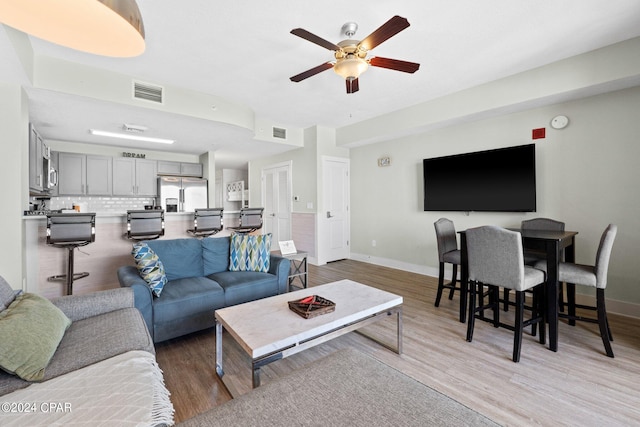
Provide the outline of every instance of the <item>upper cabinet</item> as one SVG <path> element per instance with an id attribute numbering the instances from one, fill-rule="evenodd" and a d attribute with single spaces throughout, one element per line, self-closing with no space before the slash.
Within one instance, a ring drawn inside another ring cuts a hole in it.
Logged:
<path id="1" fill-rule="evenodd" d="M 34 127 L 30 125 L 29 130 L 29 188 L 31 193 L 35 194 L 46 193 L 49 189 L 49 178 L 50 170 L 49 166 L 50 152 L 48 147 Z"/>
<path id="2" fill-rule="evenodd" d="M 201 163 L 190 163 L 167 161 L 158 161 L 158 166 L 157 175 L 164 175 L 186 176 L 195 177 L 202 177 L 203 173 L 203 167 Z"/>
<path id="3" fill-rule="evenodd" d="M 88 155 L 72 153 L 58 153 L 58 174 L 59 180 L 58 191 L 59 195 L 101 195 L 108 196 L 112 195 L 112 158 L 107 156 Z"/>
<path id="4" fill-rule="evenodd" d="M 130 196 L 153 197 L 157 196 L 157 179 L 158 169 L 157 162 L 153 160 L 126 158 L 113 158 L 113 195 L 124 196 Z"/>

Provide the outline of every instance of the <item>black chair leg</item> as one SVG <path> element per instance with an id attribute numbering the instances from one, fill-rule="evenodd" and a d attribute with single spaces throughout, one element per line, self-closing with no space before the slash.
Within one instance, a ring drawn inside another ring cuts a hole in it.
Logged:
<path id="1" fill-rule="evenodd" d="M 559 306 L 559 310 L 560 312 L 564 312 L 565 308 L 564 295 L 564 284 L 563 282 L 559 282 L 559 294 L 558 298 Z"/>
<path id="2" fill-rule="evenodd" d="M 568 313 L 569 325 L 575 326 L 576 309 L 575 292 L 575 284 L 567 283 L 567 297 Z"/>
<path id="3" fill-rule="evenodd" d="M 599 327 L 601 336 L 605 349 L 607 356 L 613 358 L 614 356 L 611 345 L 610 341 L 610 337 L 608 329 L 608 324 L 605 305 L 604 289 L 597 289 L 597 314 Z"/>
<path id="4" fill-rule="evenodd" d="M 475 324 L 475 317 L 476 307 L 475 309 L 476 301 L 476 297 L 478 282 L 469 282 L 468 303 L 469 306 L 468 315 L 467 332 L 466 339 L 468 342 L 472 342 L 474 328 Z"/>
<path id="5" fill-rule="evenodd" d="M 519 362 L 521 350 L 523 329 L 524 303 L 524 292 L 520 291 L 516 291 L 516 310 L 515 317 L 514 334 L 513 357 L 514 362 Z"/>
<path id="6" fill-rule="evenodd" d="M 496 329 L 500 326 L 500 316 L 499 291 L 499 287 L 489 285 L 489 303 L 492 309 L 493 313 L 493 324 Z"/>
<path id="7" fill-rule="evenodd" d="M 539 318 L 539 341 L 542 345 L 546 343 L 546 311 L 545 286 L 540 284 L 534 291 L 534 295 L 537 295 L 537 312 L 535 316 Z"/>
<path id="8" fill-rule="evenodd" d="M 439 307 L 440 302 L 442 294 L 444 287 L 444 272 L 445 274 L 444 267 L 444 262 L 440 262 L 439 265 L 439 271 L 438 286 L 436 299 L 435 303 L 435 307 Z"/>
<path id="9" fill-rule="evenodd" d="M 503 293 L 503 309 L 506 313 L 508 311 L 509 307 L 509 299 L 510 289 L 508 288 L 504 288 Z"/>
<path id="10" fill-rule="evenodd" d="M 455 287 L 455 286 L 457 282 L 457 264 L 453 264 L 452 272 L 452 276 L 451 283 L 450 282 L 451 288 L 449 294 L 449 300 L 452 300 L 454 295 Z"/>

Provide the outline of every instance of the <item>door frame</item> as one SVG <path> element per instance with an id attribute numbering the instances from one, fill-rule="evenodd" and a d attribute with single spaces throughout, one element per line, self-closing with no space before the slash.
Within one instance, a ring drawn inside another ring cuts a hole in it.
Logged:
<path id="1" fill-rule="evenodd" d="M 293 160 L 287 160 L 289 161 L 279 162 L 274 164 L 266 165 L 261 168 L 261 204 L 264 208 L 266 205 L 266 194 L 265 171 L 273 169 L 286 168 L 287 170 L 287 188 L 289 199 L 288 208 L 289 206 L 289 236 L 293 235 L 292 213 L 293 213 L 292 193 Z M 278 242 L 272 242 L 272 249 L 274 244 Z"/>
<path id="2" fill-rule="evenodd" d="M 321 202 L 318 203 L 317 218 L 317 259 L 318 265 L 323 265 L 327 263 L 328 242 L 326 238 L 328 229 L 328 224 L 325 217 L 327 196 L 325 193 L 325 163 L 329 161 L 345 163 L 347 171 L 347 186 L 346 190 L 347 196 L 346 219 L 345 224 L 347 229 L 345 233 L 347 237 L 348 257 L 351 255 L 351 231 L 350 220 L 351 216 L 350 199 L 350 159 L 345 157 L 340 157 L 321 155 L 321 170 L 319 176 L 320 180 L 319 191 L 321 191 Z"/>

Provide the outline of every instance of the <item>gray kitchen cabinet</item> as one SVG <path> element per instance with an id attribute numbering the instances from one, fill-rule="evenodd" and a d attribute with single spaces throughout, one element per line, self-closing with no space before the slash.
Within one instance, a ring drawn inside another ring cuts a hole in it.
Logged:
<path id="1" fill-rule="evenodd" d="M 132 196 L 155 197 L 157 193 L 157 163 L 155 160 L 124 158 L 113 158 L 113 195 L 126 196 Z"/>
<path id="2" fill-rule="evenodd" d="M 108 196 L 112 195 L 112 157 L 87 155 L 86 160 L 86 195 L 103 195 Z"/>
<path id="3" fill-rule="evenodd" d="M 160 175 L 191 176 L 194 177 L 202 177 L 203 171 L 203 167 L 201 163 L 187 163 L 183 162 L 163 161 L 158 161 L 158 167 L 157 174 Z"/>
<path id="4" fill-rule="evenodd" d="M 37 194 L 45 192 L 49 190 L 48 182 L 49 178 L 49 164 L 50 154 L 49 149 L 39 134 L 31 124 L 29 127 L 29 186 L 30 192 Z"/>
<path id="5" fill-rule="evenodd" d="M 58 192 L 60 196 L 69 195 L 101 195 L 110 196 L 112 193 L 112 157 L 79 154 L 75 153 L 61 153 L 58 153 L 58 175 L 59 179 Z"/>

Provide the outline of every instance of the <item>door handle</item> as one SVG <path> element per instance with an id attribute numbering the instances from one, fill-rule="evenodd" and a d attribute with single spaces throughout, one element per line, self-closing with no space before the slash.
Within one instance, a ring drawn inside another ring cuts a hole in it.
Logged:
<path id="1" fill-rule="evenodd" d="M 326 215 L 327 213 L 327 218 L 331 218 L 334 216 L 332 215 L 331 215 L 330 211 L 327 211 Z"/>

